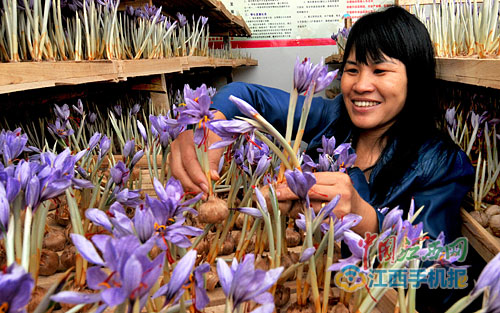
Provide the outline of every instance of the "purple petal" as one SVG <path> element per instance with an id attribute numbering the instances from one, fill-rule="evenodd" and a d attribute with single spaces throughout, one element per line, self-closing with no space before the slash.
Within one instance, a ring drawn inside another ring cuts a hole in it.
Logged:
<path id="1" fill-rule="evenodd" d="M 257 115 L 259 115 L 259 113 L 249 104 L 243 100 L 231 95 L 230 97 L 229 95 L 229 100 L 236 104 L 236 105 L 240 111 L 242 113 L 248 117 L 253 118 Z"/>
<path id="2" fill-rule="evenodd" d="M 226 262 L 226 261 L 221 258 L 220 257 L 217 261 L 217 272 L 221 286 L 226 297 L 230 296 L 230 291 L 233 279 L 233 273 L 230 268 Z"/>
<path id="3" fill-rule="evenodd" d="M 95 224 L 103 227 L 107 230 L 111 232 L 112 230 L 112 225 L 106 213 L 98 209 L 92 208 L 86 210 L 85 215 L 87 218 Z"/>
<path id="4" fill-rule="evenodd" d="M 306 248 L 303 252 L 299 260 L 300 264 L 301 263 L 308 261 L 314 254 L 316 250 L 316 248 L 312 247 L 308 248 Z"/>
<path id="5" fill-rule="evenodd" d="M 95 294 L 82 293 L 78 292 L 67 291 L 63 291 L 59 293 L 50 297 L 51 300 L 57 302 L 67 303 L 74 304 L 88 304 L 97 302 L 101 300 L 101 296 L 99 293 Z"/>
<path id="6" fill-rule="evenodd" d="M 70 236 L 73 242 L 77 249 L 87 261 L 97 265 L 104 265 L 104 262 L 97 252 L 93 244 L 83 236 L 73 233 Z"/>
<path id="7" fill-rule="evenodd" d="M 234 208 L 234 210 L 236 210 L 242 213 L 250 215 L 256 218 L 262 218 L 262 214 L 260 210 L 255 208 L 247 207 L 242 207 L 238 208 Z"/>

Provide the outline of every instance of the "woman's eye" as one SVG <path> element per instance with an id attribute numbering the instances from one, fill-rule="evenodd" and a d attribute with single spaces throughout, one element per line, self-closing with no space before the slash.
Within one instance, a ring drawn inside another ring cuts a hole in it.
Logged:
<path id="1" fill-rule="evenodd" d="M 375 69 L 374 72 L 376 74 L 381 74 L 385 72 L 387 72 L 383 69 Z"/>
<path id="2" fill-rule="evenodd" d="M 345 72 L 352 73 L 357 73 L 357 69 L 353 68 L 349 68 L 351 69 L 346 69 Z"/>

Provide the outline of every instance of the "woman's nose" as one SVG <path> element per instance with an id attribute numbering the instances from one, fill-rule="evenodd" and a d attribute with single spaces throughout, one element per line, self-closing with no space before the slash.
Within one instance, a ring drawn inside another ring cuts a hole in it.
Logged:
<path id="1" fill-rule="evenodd" d="M 375 88 L 373 80 L 373 75 L 370 73 L 366 71 L 361 71 L 357 78 L 356 82 L 353 86 L 354 91 L 358 92 L 359 93 L 371 92 L 371 91 L 375 90 Z"/>

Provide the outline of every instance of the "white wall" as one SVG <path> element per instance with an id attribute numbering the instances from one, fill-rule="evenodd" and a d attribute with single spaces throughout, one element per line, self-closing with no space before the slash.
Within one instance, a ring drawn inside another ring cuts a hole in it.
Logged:
<path id="1" fill-rule="evenodd" d="M 325 58 L 337 52 L 337 48 L 334 44 L 330 46 L 289 47 L 257 48 L 241 49 L 243 53 L 249 54 L 252 59 L 258 60 L 258 66 L 241 67 L 233 70 L 233 81 L 240 81 L 259 84 L 277 88 L 287 91 L 291 91 L 293 80 L 293 72 L 297 55 L 302 60 L 306 57 L 310 58 L 313 63 L 320 63 L 321 57 Z M 221 80 L 219 84 L 225 84 L 225 80 Z M 324 92 L 318 94 L 324 96 Z"/>

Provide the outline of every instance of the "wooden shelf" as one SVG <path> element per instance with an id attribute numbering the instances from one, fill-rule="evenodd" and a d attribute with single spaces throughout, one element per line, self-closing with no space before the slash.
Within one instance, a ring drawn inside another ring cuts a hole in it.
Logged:
<path id="1" fill-rule="evenodd" d="M 325 59 L 325 64 L 338 64 L 342 63 L 343 57 L 343 55 L 339 54 L 333 54 L 329 56 Z"/>
<path id="2" fill-rule="evenodd" d="M 180 73 L 195 68 L 206 68 L 254 66 L 259 63 L 253 59 L 220 59 L 194 56 L 192 57 L 181 57 L 161 59 L 117 60 L 77 61 L 37 62 L 0 63 L 0 94 L 18 91 L 65 85 L 72 85 L 96 82 L 117 82 L 126 80 L 130 77 L 146 76 L 158 74 L 173 73 Z"/>
<path id="3" fill-rule="evenodd" d="M 500 58 L 450 58 L 436 57 L 436 70 L 437 78 L 442 80 L 467 84 L 498 89 L 500 89 Z M 339 54 L 328 56 L 325 60 L 325 64 L 337 64 L 342 61 Z"/>
<path id="4" fill-rule="evenodd" d="M 163 11 L 172 16 L 175 17 L 176 13 L 179 12 L 185 15 L 190 21 L 193 13 L 195 17 L 202 16 L 208 17 L 209 31 L 212 36 L 219 36 L 223 35 L 236 36 L 242 36 L 247 37 L 251 36 L 251 31 L 250 29 L 242 17 L 233 15 L 224 5 L 221 1 L 215 0 L 153 0 L 153 2 L 157 7 L 162 6 Z"/>
<path id="5" fill-rule="evenodd" d="M 470 215 L 466 209 L 462 208 L 461 210 L 461 214 L 463 221 L 462 228 L 462 232 L 463 236 L 467 237 L 469 243 L 483 258 L 487 263 L 500 252 L 500 238 L 495 236 L 490 233 L 483 227 Z"/>
<path id="6" fill-rule="evenodd" d="M 499 89 L 500 89 L 500 59 L 486 58 L 481 59 L 475 58 L 440 58 L 436 58 L 437 68 L 437 78 L 443 80 L 468 84 Z"/>

